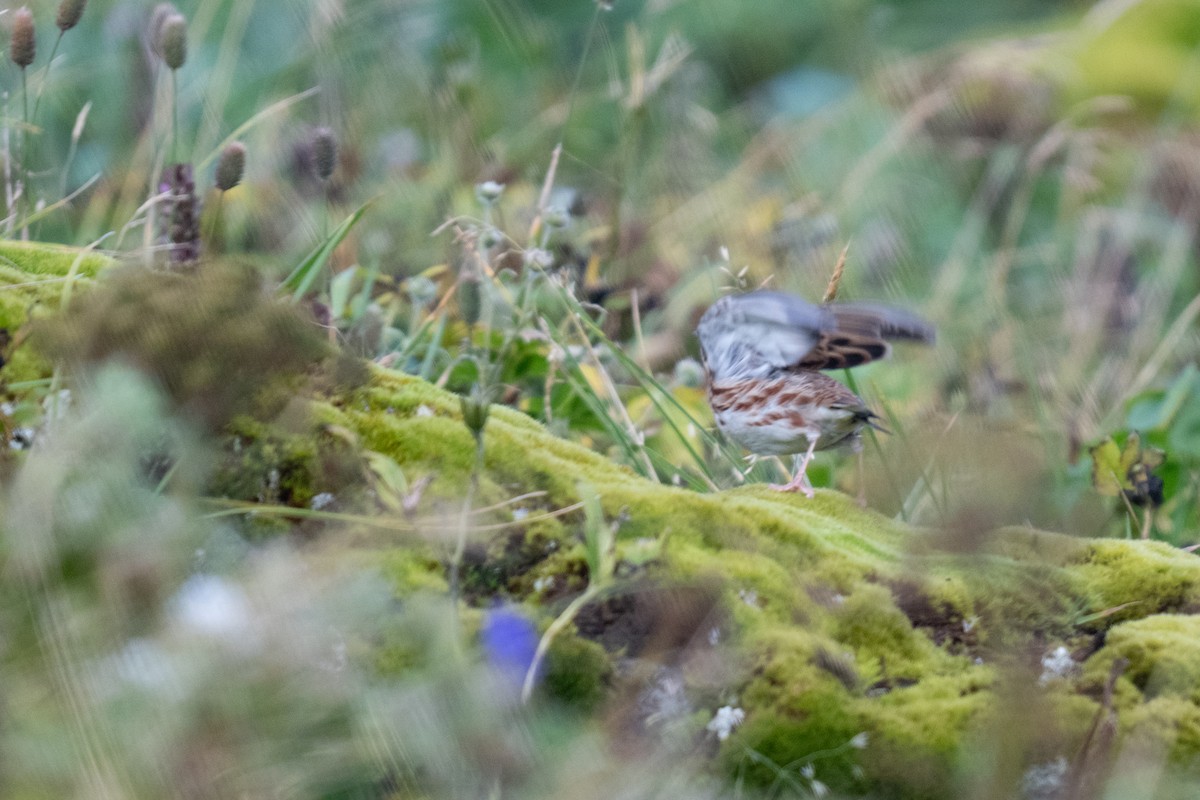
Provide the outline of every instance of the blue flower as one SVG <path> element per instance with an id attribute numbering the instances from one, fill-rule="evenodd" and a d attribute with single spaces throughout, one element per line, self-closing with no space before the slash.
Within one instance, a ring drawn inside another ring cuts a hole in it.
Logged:
<path id="1" fill-rule="evenodd" d="M 517 688 L 521 687 L 535 655 L 539 637 L 533 622 L 513 607 L 501 605 L 486 613 L 480 634 L 482 644 L 488 663 Z"/>

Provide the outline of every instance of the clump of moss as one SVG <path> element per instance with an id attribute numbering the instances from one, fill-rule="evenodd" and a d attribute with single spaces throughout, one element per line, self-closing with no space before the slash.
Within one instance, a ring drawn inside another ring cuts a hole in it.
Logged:
<path id="1" fill-rule="evenodd" d="M 312 437 L 286 436 L 243 417 L 235 424 L 225 445 L 225 451 L 210 486 L 217 496 L 260 503 L 306 506 L 316 493 L 317 449 Z"/>
<path id="2" fill-rule="evenodd" d="M 524 597 L 539 591 L 538 577 L 545 573 L 555 581 L 569 582 L 573 578 L 578 578 L 576 590 L 581 590 L 585 584 L 582 552 L 574 554 L 572 563 L 564 563 L 561 558 L 555 558 L 571 548 L 566 530 L 557 519 L 545 519 L 500 534 L 468 548 L 463 567 L 463 591 L 467 599 L 486 603 L 495 596 Z M 554 558 L 553 570 L 543 570 L 539 568 L 545 561 Z"/>
<path id="3" fill-rule="evenodd" d="M 317 328 L 292 307 L 273 300 L 253 270 L 230 262 L 207 263 L 195 274 L 165 273 L 130 267 L 112 273 L 106 281 L 73 304 L 69 315 L 44 322 L 34 331 L 35 341 L 49 356 L 83 367 L 113 359 L 124 360 L 155 379 L 176 409 L 210 430 L 219 430 L 238 414 L 254 411 L 265 389 L 281 381 L 296 382 L 329 351 Z"/>
<path id="4" fill-rule="evenodd" d="M 605 698 L 606 691 L 612 679 L 612 667 L 610 658 L 601 645 L 576 635 L 562 635 L 555 639 L 544 663 L 542 683 L 548 696 L 583 713 L 591 712 L 598 708 Z"/>

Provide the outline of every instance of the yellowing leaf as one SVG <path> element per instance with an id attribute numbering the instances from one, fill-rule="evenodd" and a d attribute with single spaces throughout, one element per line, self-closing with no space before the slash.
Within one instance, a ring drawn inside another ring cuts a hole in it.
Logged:
<path id="1" fill-rule="evenodd" d="M 1109 496 L 1124 496 L 1135 505 L 1159 505 L 1162 501 L 1162 480 L 1153 474 L 1153 470 L 1165 461 L 1165 453 L 1160 449 L 1151 447 L 1143 448 L 1139 433 L 1135 431 L 1129 433 L 1123 447 L 1119 447 L 1110 436 L 1088 450 L 1093 462 L 1092 475 L 1093 487 L 1101 494 Z"/>
<path id="2" fill-rule="evenodd" d="M 1101 494 L 1108 496 L 1118 496 L 1122 489 L 1122 477 L 1125 471 L 1121 469 L 1121 451 L 1111 437 L 1106 437 L 1103 441 L 1089 449 L 1089 453 L 1092 459 L 1092 482 L 1095 489 Z"/>

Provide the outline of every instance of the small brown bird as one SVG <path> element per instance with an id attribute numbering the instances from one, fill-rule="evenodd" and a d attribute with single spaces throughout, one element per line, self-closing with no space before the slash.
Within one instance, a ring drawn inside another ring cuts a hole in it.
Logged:
<path id="1" fill-rule="evenodd" d="M 876 304 L 833 304 L 818 306 L 790 294 L 772 291 L 757 291 L 746 294 L 727 296 L 716 302 L 703 316 L 697 329 L 705 367 L 708 398 L 719 430 L 755 454 L 794 455 L 798 460 L 795 477 L 786 485 L 771 485 L 779 491 L 803 491 L 810 499 L 815 493 L 805 473 L 815 451 L 843 445 L 860 452 L 862 428 L 869 426 L 885 432 L 874 413 L 847 387 L 818 370 L 852 367 L 885 357 L 890 352 L 889 338 L 932 343 L 936 335 L 931 324 L 906 311 Z"/>

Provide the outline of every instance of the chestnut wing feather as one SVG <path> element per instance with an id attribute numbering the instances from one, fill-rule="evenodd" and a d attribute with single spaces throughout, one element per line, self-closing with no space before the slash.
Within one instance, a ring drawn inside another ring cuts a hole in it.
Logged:
<path id="1" fill-rule="evenodd" d="M 888 340 L 899 339 L 931 344 L 935 338 L 934 328 L 919 317 L 901 309 L 877 304 L 834 304 L 826 307 L 833 315 L 835 322 L 834 330 L 822 334 L 810 352 L 796 365 L 801 368 L 821 370 L 852 367 L 886 357 L 890 351 Z"/>

